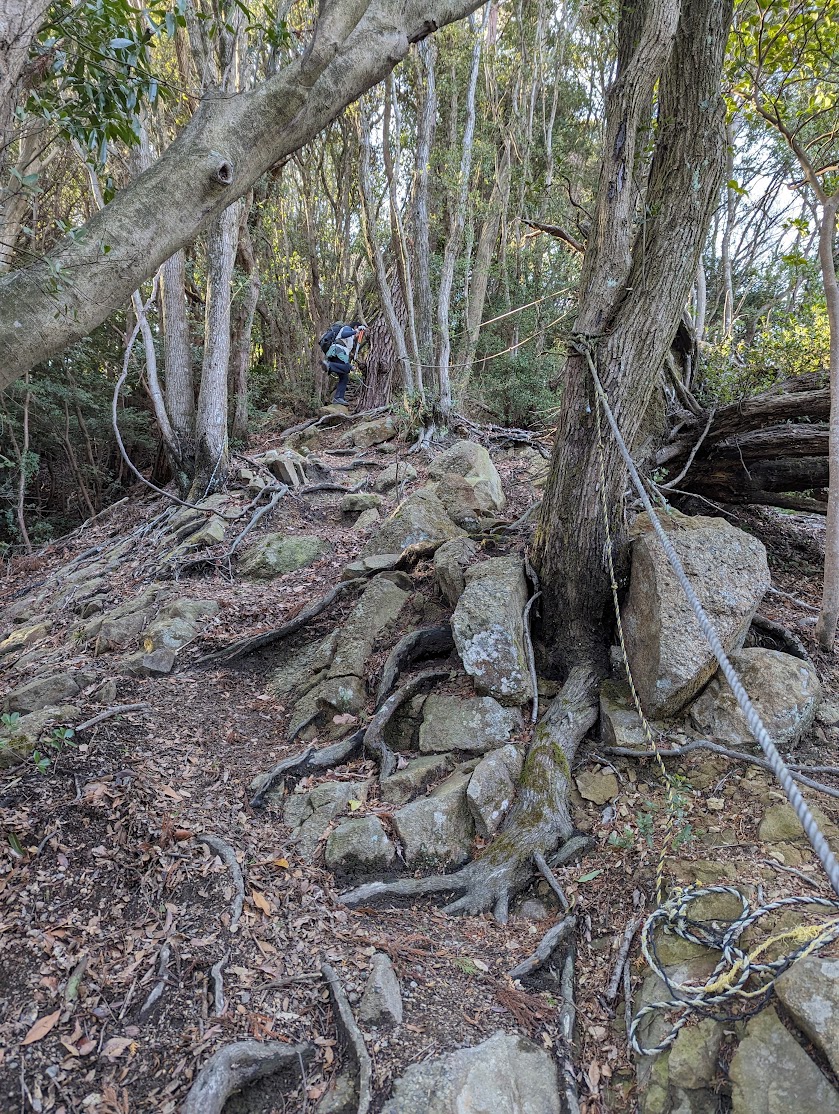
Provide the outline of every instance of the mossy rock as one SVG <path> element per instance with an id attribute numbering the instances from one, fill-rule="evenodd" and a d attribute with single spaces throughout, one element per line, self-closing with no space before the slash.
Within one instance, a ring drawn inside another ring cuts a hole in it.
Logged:
<path id="1" fill-rule="evenodd" d="M 240 569 L 243 575 L 258 579 L 271 579 L 307 567 L 333 550 L 331 544 L 316 535 L 285 535 L 281 533 L 270 533 L 248 549 L 242 561 Z"/>

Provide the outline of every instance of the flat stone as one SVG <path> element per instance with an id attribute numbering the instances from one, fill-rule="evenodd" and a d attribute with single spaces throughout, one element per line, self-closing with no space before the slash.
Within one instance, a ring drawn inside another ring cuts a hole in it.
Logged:
<path id="1" fill-rule="evenodd" d="M 475 825 L 476 833 L 483 838 L 489 838 L 498 830 L 515 797 L 516 784 L 521 773 L 523 758 L 518 748 L 509 744 L 485 755 L 477 765 L 470 779 L 467 791 L 467 803 Z"/>
<path id="2" fill-rule="evenodd" d="M 10 653 L 15 653 L 28 648 L 38 642 L 49 633 L 50 627 L 45 623 L 37 623 L 26 626 L 22 626 L 13 631 L 0 642 L 0 657 Z"/>
<path id="3" fill-rule="evenodd" d="M 388 466 L 379 473 L 373 484 L 374 489 L 378 492 L 386 492 L 400 484 L 411 482 L 417 478 L 417 471 L 410 463 L 399 461 Z"/>
<path id="4" fill-rule="evenodd" d="M 332 551 L 332 544 L 316 535 L 286 535 L 282 533 L 271 533 L 266 535 L 247 550 L 240 564 L 240 570 L 243 575 L 260 579 L 271 579 L 306 567 Z"/>
<path id="5" fill-rule="evenodd" d="M 81 639 L 85 643 L 96 641 L 97 652 L 113 649 L 126 649 L 131 643 L 135 645 L 140 633 L 154 618 L 165 597 L 164 591 L 159 584 L 151 584 L 135 597 L 98 615 L 82 628 Z"/>
<path id="6" fill-rule="evenodd" d="M 775 993 L 796 1024 L 825 1055 L 835 1073 L 839 1076 L 839 960 L 812 956 L 795 961 L 775 982 Z"/>
<path id="7" fill-rule="evenodd" d="M 477 544 L 470 539 L 464 537 L 447 541 L 436 550 L 434 557 L 434 572 L 435 580 L 443 596 L 451 607 L 455 607 L 465 588 L 465 570 L 473 562 L 479 551 Z"/>
<path id="8" fill-rule="evenodd" d="M 78 671 L 67 671 L 59 673 L 37 677 L 7 693 L 3 706 L 7 712 L 29 713 L 50 706 L 65 704 L 76 697 L 82 689 L 95 682 L 95 674 Z"/>
<path id="9" fill-rule="evenodd" d="M 460 865 L 469 858 L 474 829 L 466 798 L 469 774 L 458 771 L 441 783 L 427 796 L 414 801 L 397 811 L 392 818 L 399 839 L 403 845 L 405 861 L 408 866 L 418 865 L 441 868 Z"/>
<path id="10" fill-rule="evenodd" d="M 834 727 L 839 725 L 839 703 L 831 701 L 825 700 L 819 706 L 816 712 L 816 719 L 821 726 L 830 727 Z"/>
<path id="11" fill-rule="evenodd" d="M 476 532 L 481 529 L 485 519 L 485 514 L 481 500 L 469 480 L 455 474 L 447 474 L 436 483 L 436 492 L 448 515 L 457 526 L 470 532 Z"/>
<path id="12" fill-rule="evenodd" d="M 144 650 L 130 656 L 125 659 L 122 665 L 122 671 L 130 675 L 139 677 L 148 676 L 161 676 L 168 675 L 173 669 L 176 658 L 176 651 L 166 646 L 162 646 L 148 652 Z"/>
<path id="13" fill-rule="evenodd" d="M 210 547 L 223 541 L 226 531 L 225 521 L 217 515 L 213 515 L 206 520 L 204 524 L 188 536 L 177 548 L 176 552 L 181 553 L 189 549 Z"/>
<path id="14" fill-rule="evenodd" d="M 347 564 L 342 571 L 340 579 L 344 581 L 367 575 L 374 575 L 385 570 L 390 570 L 400 561 L 401 552 L 374 554 Z"/>
<path id="15" fill-rule="evenodd" d="M 580 794 L 584 799 L 599 805 L 604 804 L 618 796 L 619 786 L 617 778 L 613 772 L 607 770 L 595 771 L 586 770 L 575 776 L 575 783 Z"/>
<path id="16" fill-rule="evenodd" d="M 351 873 L 361 871 L 377 872 L 388 869 L 393 863 L 396 854 L 394 845 L 388 837 L 381 821 L 376 815 L 345 820 L 328 837 L 325 849 L 325 861 L 329 870 Z"/>
<path id="17" fill-rule="evenodd" d="M 477 1046 L 460 1050 L 410 1066 L 394 1086 L 393 1096 L 382 1109 L 382 1114 L 560 1114 L 562 1107 L 558 1086 L 556 1065 L 548 1052 L 522 1036 L 498 1032 Z"/>
<path id="18" fill-rule="evenodd" d="M 403 501 L 394 513 L 385 520 L 380 529 L 366 545 L 361 556 L 369 557 L 374 554 L 400 552 L 408 546 L 420 542 L 441 542 L 463 535 L 463 531 L 452 522 L 435 491 L 428 486 L 414 492 Z"/>
<path id="19" fill-rule="evenodd" d="M 600 699 L 600 731 L 601 741 L 608 746 L 630 747 L 646 750 L 649 746 L 640 717 L 634 705 L 629 686 L 626 682 L 607 680 L 601 684 Z M 660 724 L 650 724 L 654 732 L 661 729 Z"/>
<path id="20" fill-rule="evenodd" d="M 784 800 L 767 808 L 758 828 L 758 840 L 769 843 L 804 842 L 807 838 L 802 826 L 792 806 Z M 811 802 L 810 809 L 819 826 L 829 842 L 833 839 L 837 832 L 837 828 L 819 807 Z"/>
<path id="21" fill-rule="evenodd" d="M 389 441 L 396 436 L 396 426 L 392 417 L 388 414 L 380 418 L 353 426 L 339 441 L 340 446 L 352 445 L 357 448 L 368 448 Z"/>
<path id="22" fill-rule="evenodd" d="M 317 785 L 310 791 L 302 794 L 294 793 L 286 799 L 283 811 L 283 820 L 292 830 L 292 839 L 296 841 L 298 851 L 304 858 L 311 859 L 321 839 L 333 818 L 344 815 L 348 810 L 351 800 L 363 804 L 366 800 L 370 785 L 370 781 L 352 782 L 327 781 Z M 283 800 L 282 789 L 268 794 L 268 800 L 276 802 Z"/>
<path id="23" fill-rule="evenodd" d="M 780 748 L 792 747 L 813 722 L 821 693 L 821 685 L 814 668 L 799 658 L 778 651 L 756 647 L 750 647 L 731 654 L 730 659 L 775 745 Z M 726 680 L 718 673 L 691 707 L 690 720 L 698 731 L 730 746 L 741 748 L 758 746 Z"/>
<path id="24" fill-rule="evenodd" d="M 505 708 L 493 697 L 479 697 L 463 698 L 455 696 L 430 694 L 423 705 L 423 718 L 419 733 L 419 749 L 424 754 L 463 751 L 473 754 L 483 754 L 506 744 L 512 733 L 522 725 L 521 716 L 517 709 Z"/>
<path id="25" fill-rule="evenodd" d="M 353 524 L 352 529 L 359 533 L 365 533 L 377 526 L 381 521 L 381 516 L 379 511 L 373 507 L 361 512 Z"/>
<path id="26" fill-rule="evenodd" d="M 645 713 L 650 716 L 673 716 L 682 710 L 716 671 L 717 663 L 645 514 L 640 515 L 633 526 L 632 563 L 629 593 L 622 613 L 630 666 Z M 770 582 L 765 550 L 759 541 L 721 519 L 698 516 L 692 518 L 675 511 L 658 516 L 683 564 L 697 596 L 716 629 L 727 653 L 741 649 L 756 609 Z"/>
<path id="27" fill-rule="evenodd" d="M 343 513 L 355 513 L 367 510 L 371 508 L 379 508 L 383 503 L 383 497 L 379 494 L 368 492 L 356 492 L 349 493 L 342 498 L 340 506 Z"/>
<path id="28" fill-rule="evenodd" d="M 287 448 L 282 450 L 272 449 L 254 459 L 265 467 L 281 482 L 292 488 L 296 488 L 305 484 L 307 480 L 306 471 L 306 458 L 292 449 Z"/>
<path id="29" fill-rule="evenodd" d="M 522 562 L 518 557 L 496 557 L 472 566 L 465 574 L 466 587 L 458 602 L 452 617 L 452 633 L 465 670 L 473 677 L 478 692 L 490 695 L 506 705 L 530 704 L 533 695 L 525 648 L 522 615 L 529 593 Z"/>
<path id="30" fill-rule="evenodd" d="M 388 803 L 399 805 L 405 804 L 447 773 L 450 767 L 452 756 L 448 754 L 421 757 L 408 762 L 406 766 L 389 777 L 381 780 L 380 788 L 382 800 Z"/>
<path id="31" fill-rule="evenodd" d="M 747 1022 L 744 1035 L 731 1062 L 729 1073 L 732 1084 L 733 1114 L 827 1114 L 837 1114 L 839 1110 L 839 1093 L 828 1082 L 816 1065 L 780 1021 L 774 1007 L 769 1007 Z"/>
<path id="32" fill-rule="evenodd" d="M 390 959 L 386 954 L 378 953 L 372 957 L 371 971 L 358 1010 L 359 1019 L 377 1027 L 401 1024 L 403 1019 L 403 1007 L 399 984 Z"/>

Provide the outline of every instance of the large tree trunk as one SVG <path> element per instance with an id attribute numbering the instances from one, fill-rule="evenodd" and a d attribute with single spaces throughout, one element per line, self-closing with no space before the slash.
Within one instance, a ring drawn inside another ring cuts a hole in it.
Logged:
<path id="1" fill-rule="evenodd" d="M 482 0 L 323 0 L 314 34 L 303 54 L 257 88 L 228 97 L 209 92 L 186 127 L 159 160 L 83 226 L 82 234 L 62 240 L 48 258 L 0 279 L 0 390 L 32 365 L 81 338 L 127 302 L 133 290 L 154 274 L 159 266 L 244 193 L 263 172 L 314 137 L 350 103 L 384 77 L 408 53 L 411 43 L 473 11 Z M 44 3 L 17 5 L 32 23 Z"/>
<path id="2" fill-rule="evenodd" d="M 581 303 L 575 331 L 593 345 L 598 372 L 629 447 L 634 444 L 694 280 L 700 252 L 720 186 L 725 163 L 724 111 L 718 87 L 731 10 L 728 0 L 695 0 L 681 7 L 665 0 L 649 0 L 643 7 L 643 29 L 608 95 L 605 149 L 593 230 L 588 243 L 581 283 Z M 605 534 L 599 502 L 599 459 L 593 412 L 594 396 L 585 358 L 570 355 L 551 469 L 535 541 L 534 563 L 541 573 L 548 643 L 557 655 L 556 666 L 564 671 L 581 660 L 605 669 L 605 646 L 612 623 L 610 589 L 604 561 Z M 649 123 L 645 112 L 660 73 L 658 125 L 647 191 L 643 235 L 633 229 L 632 173 L 638 141 Z M 607 437 L 604 444 L 607 503 L 614 512 L 613 531 L 620 537 L 623 525 L 621 509 L 626 473 L 615 443 Z"/>
<path id="3" fill-rule="evenodd" d="M 15 114 L 22 87 L 30 49 L 48 9 L 50 0 L 0 0 L 0 186 L 4 175 L 8 151 L 15 134 Z"/>
<path id="4" fill-rule="evenodd" d="M 194 469 L 195 392 L 185 290 L 185 253 L 181 249 L 161 266 L 161 297 L 163 308 L 164 366 L 165 400 L 178 450 L 178 462 L 172 462 L 175 468 L 178 486 L 182 494 L 188 490 Z"/>

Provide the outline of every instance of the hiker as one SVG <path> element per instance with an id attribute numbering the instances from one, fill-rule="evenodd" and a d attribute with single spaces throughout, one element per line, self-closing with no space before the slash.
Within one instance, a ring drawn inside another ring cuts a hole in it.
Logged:
<path id="1" fill-rule="evenodd" d="M 351 370 L 351 364 L 364 340 L 365 328 L 363 322 L 354 321 L 349 324 L 337 322 L 320 337 L 319 344 L 325 355 L 322 363 L 328 374 L 335 375 L 338 380 L 333 399 L 334 404 L 346 406 L 345 393 Z"/>

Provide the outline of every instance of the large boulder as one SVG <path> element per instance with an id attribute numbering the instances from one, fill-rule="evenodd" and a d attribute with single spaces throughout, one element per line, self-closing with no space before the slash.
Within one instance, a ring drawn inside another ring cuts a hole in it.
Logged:
<path id="1" fill-rule="evenodd" d="M 82 689 L 93 683 L 96 678 L 95 674 L 76 670 L 37 677 L 7 693 L 3 706 L 7 712 L 30 713 L 46 707 L 65 704 L 77 697 Z"/>
<path id="2" fill-rule="evenodd" d="M 299 570 L 311 564 L 332 550 L 331 544 L 316 535 L 286 535 L 282 533 L 269 533 L 248 549 L 243 557 L 240 568 L 243 575 L 259 579 L 269 579 Z"/>
<path id="3" fill-rule="evenodd" d="M 324 855 L 326 865 L 330 870 L 351 873 L 360 872 L 377 872 L 388 869 L 393 863 L 396 854 L 394 845 L 387 835 L 381 820 L 376 816 L 352 818 L 341 823 L 327 838 Z"/>
<path id="4" fill-rule="evenodd" d="M 630 666 L 645 713 L 652 716 L 673 716 L 684 708 L 715 672 L 717 664 L 646 515 L 641 514 L 633 527 L 631 580 L 622 615 Z M 761 542 L 721 519 L 699 516 L 691 518 L 674 511 L 658 516 L 681 560 L 697 596 L 716 629 L 728 654 L 741 648 L 758 605 L 770 583 L 765 550 Z"/>
<path id="5" fill-rule="evenodd" d="M 455 696 L 430 694 L 423 704 L 423 718 L 419 732 L 419 750 L 426 754 L 462 751 L 472 754 L 482 754 L 508 743 L 512 732 L 521 726 L 521 716 L 517 709 L 504 707 L 492 697 L 479 697 L 463 698 Z"/>
<path id="6" fill-rule="evenodd" d="M 515 797 L 516 784 L 521 773 L 523 759 L 521 751 L 511 743 L 485 755 L 476 767 L 470 779 L 467 791 L 467 802 L 478 835 L 485 839 L 491 837 L 499 828 Z"/>
<path id="7" fill-rule="evenodd" d="M 750 647 L 731 654 L 730 659 L 775 745 L 782 748 L 793 746 L 813 722 L 821 692 L 821 685 L 815 670 L 809 663 L 786 653 L 758 647 Z M 690 721 L 698 731 L 728 745 L 739 748 L 757 745 L 731 689 L 723 676 L 718 672 L 690 709 Z"/>
<path id="8" fill-rule="evenodd" d="M 379 418 L 353 426 L 339 441 L 340 446 L 350 445 L 362 449 L 387 442 L 396 436 L 396 427 L 392 415 L 386 415 Z"/>
<path id="9" fill-rule="evenodd" d="M 407 483 L 417 478 L 417 471 L 409 462 L 399 461 L 388 466 L 379 473 L 373 485 L 376 492 L 387 492 L 401 484 Z"/>
<path id="10" fill-rule="evenodd" d="M 839 1113 L 839 1091 L 833 1088 L 813 1061 L 782 1023 L 773 1007 L 769 1007 L 748 1022 L 742 1039 L 731 1062 L 729 1073 L 732 1084 L 733 1114 L 789 1114 L 792 1110 L 798 1114 L 833 1114 Z"/>
<path id="11" fill-rule="evenodd" d="M 452 633 L 464 668 L 474 679 L 477 692 L 489 694 L 505 705 L 524 705 L 532 700 L 533 694 L 524 642 L 523 611 L 528 598 L 528 588 L 521 559 L 514 557 L 496 557 L 472 566 L 465 574 L 466 586 L 452 617 Z"/>
<path id="12" fill-rule="evenodd" d="M 403 845 L 406 864 L 440 868 L 460 865 L 469 858 L 474 829 L 466 798 L 469 774 L 458 770 L 434 789 L 428 796 L 414 801 L 396 812 L 393 817 L 396 832 Z"/>
<path id="13" fill-rule="evenodd" d="M 465 478 L 473 488 L 481 509 L 489 514 L 503 510 L 506 504 L 500 477 L 486 449 L 477 443 L 466 440 L 456 442 L 432 461 L 428 470 L 429 478 L 441 480 L 449 473 Z"/>
<path id="14" fill-rule="evenodd" d="M 777 997 L 798 1026 L 827 1058 L 835 1074 L 839 1075 L 839 959 L 812 956 L 796 961 L 776 981 L 774 986 Z"/>
<path id="15" fill-rule="evenodd" d="M 395 1085 L 393 1097 L 383 1107 L 382 1114 L 560 1114 L 562 1105 L 558 1088 L 556 1066 L 549 1052 L 520 1035 L 498 1032 L 476 1047 L 462 1049 L 410 1066 Z"/>
<path id="16" fill-rule="evenodd" d="M 411 494 L 384 523 L 362 551 L 363 556 L 388 553 L 398 553 L 410 544 L 427 541 L 443 541 L 462 536 L 463 532 L 449 517 L 444 506 L 432 488 L 426 486 Z"/>
<path id="17" fill-rule="evenodd" d="M 461 537 L 446 542 L 437 549 L 434 556 L 434 574 L 435 580 L 443 596 L 450 606 L 454 607 L 465 589 L 465 571 L 478 554 L 478 545 L 469 538 Z"/>

